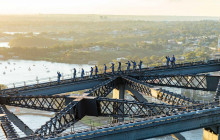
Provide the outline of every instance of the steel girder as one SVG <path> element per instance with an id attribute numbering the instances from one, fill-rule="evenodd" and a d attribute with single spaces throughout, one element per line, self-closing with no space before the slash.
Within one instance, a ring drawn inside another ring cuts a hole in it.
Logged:
<path id="1" fill-rule="evenodd" d="M 25 85 L 21 87 L 17 87 L 8 89 L 0 90 L 0 94 L 4 95 L 7 94 L 12 94 L 17 93 L 20 91 L 27 90 L 31 90 L 48 87 L 50 86 L 54 86 L 71 83 L 76 82 L 82 82 L 87 80 L 91 80 L 92 79 L 88 76 L 87 76 L 82 79 L 83 78 L 77 78 L 73 80 L 74 79 L 67 79 L 61 80 L 61 81 L 58 85 L 57 81 L 52 81 L 48 82 L 29 85 Z M 218 59 L 214 60 L 210 60 L 206 62 L 202 61 L 179 64 L 176 64 L 176 67 L 174 68 L 178 69 L 186 67 L 190 67 L 201 66 L 210 65 L 210 66 L 214 65 L 218 65 L 220 64 L 220 60 Z M 164 70 L 173 69 L 166 66 L 157 66 L 159 67 L 150 68 L 152 69 L 147 68 L 143 68 L 141 72 L 148 72 L 149 74 L 153 71 L 154 72 L 158 70 Z M 107 74 L 100 74 L 95 78 L 98 79 L 109 78 L 113 76 L 109 73 Z M 135 71 L 137 72 L 132 72 L 127 75 L 129 75 L 133 76 L 138 74 L 139 76 L 139 72 Z M 126 71 L 121 72 L 124 74 L 126 74 Z"/>
<path id="2" fill-rule="evenodd" d="M 199 103 L 195 101 L 182 95 L 177 94 L 172 92 L 167 91 L 167 90 L 156 89 L 155 90 L 153 86 L 149 84 L 138 80 L 130 77 L 122 77 L 127 81 L 125 82 L 127 86 L 142 93 L 155 98 L 163 101 L 170 104 L 175 105 L 185 105 L 194 104 Z M 151 93 L 155 92 L 154 93 L 154 94 Z"/>
<path id="3" fill-rule="evenodd" d="M 17 138 L 19 137 L 11 122 L 7 116 L 7 115 L 3 116 L 1 116 L 0 119 L 0 124 L 6 138 L 10 139 Z M 5 112 L 2 105 L 0 105 L 0 114 L 6 114 Z"/>
<path id="4" fill-rule="evenodd" d="M 78 116 L 77 115 L 77 101 L 72 101 L 64 108 L 59 112 L 52 118 L 48 121 L 47 120 L 46 124 L 42 125 L 41 128 L 37 129 L 35 132 L 35 134 L 37 134 L 41 136 L 44 136 L 55 135 L 62 132 L 75 123 L 82 118 Z"/>
<path id="5" fill-rule="evenodd" d="M 145 103 L 141 102 L 124 100 L 116 99 L 102 98 L 98 98 L 97 101 L 97 103 L 99 111 L 99 115 L 102 116 L 121 117 L 137 117 L 142 118 L 140 117 L 155 116 L 165 114 L 175 113 L 177 106 L 173 106 L 169 105 L 152 103 Z"/>
<path id="6" fill-rule="evenodd" d="M 173 87 L 183 88 L 190 89 L 203 90 L 207 90 L 207 86 L 206 75 L 151 75 L 153 76 L 149 75 L 148 76 L 138 77 L 139 80 L 143 81 L 152 85 L 164 86 Z"/>
<path id="7" fill-rule="evenodd" d="M 12 106 L 21 107 L 25 108 L 41 110 L 48 111 L 58 112 L 59 111 L 66 106 L 66 101 L 67 97 L 65 96 L 27 96 L 23 95 L 25 96 L 0 96 L 0 104 L 2 104 Z"/>
<path id="8" fill-rule="evenodd" d="M 208 72 L 219 71 L 220 67 L 219 68 L 220 63 L 220 59 L 216 59 L 214 60 L 202 61 L 192 62 L 182 63 L 176 64 L 176 66 L 174 68 L 165 66 L 166 65 L 161 66 L 157 66 L 152 68 L 144 68 L 140 71 L 145 75 L 146 74 L 152 74 L 156 75 L 161 72 L 166 71 L 165 73 L 167 73 L 168 71 L 168 73 L 173 71 L 174 70 L 181 71 L 181 69 L 193 68 L 197 68 L 201 67 L 202 68 L 208 66 L 212 67 L 214 66 L 218 66 L 218 69 L 217 67 L 213 69 L 204 71 L 203 72 L 201 71 L 195 71 L 190 73 L 204 73 Z M 133 74 L 128 74 L 131 75 L 136 73 L 131 73 Z M 189 73 L 189 71 L 186 72 Z M 179 72 L 177 72 L 178 75 Z"/>
<path id="9" fill-rule="evenodd" d="M 42 83 L 37 83 L 37 82 L 36 80 L 36 84 L 29 85 L 25 85 L 21 87 L 17 87 L 6 89 L 0 90 L 0 94 L 3 95 L 9 94 L 12 95 L 20 92 L 21 91 L 36 90 L 36 89 L 52 87 L 53 86 L 59 86 L 68 84 L 72 84 L 76 82 L 82 82 L 82 83 L 86 81 L 92 80 L 96 80 L 105 79 L 109 77 L 103 74 L 99 74 L 101 75 L 97 75 L 99 76 L 97 77 L 93 79 L 92 79 L 88 76 L 87 76 L 83 78 L 79 78 L 79 77 L 73 80 L 74 79 L 65 79 L 60 81 L 60 83 L 56 82 L 58 81 L 53 81 Z"/>
<path id="10" fill-rule="evenodd" d="M 99 85 L 95 86 L 94 88 L 90 90 L 88 96 L 104 97 L 106 97 L 115 87 L 115 81 L 117 78 L 118 77 L 114 77 L 112 78 L 111 78 L 108 80 L 104 82 Z"/>
<path id="11" fill-rule="evenodd" d="M 214 101 L 218 101 L 219 100 L 220 92 L 220 79 L 216 90 L 216 91 L 214 99 Z"/>
<path id="12" fill-rule="evenodd" d="M 0 104 L 5 104 L 5 105 L 21 107 L 26 108 L 41 110 L 48 111 L 58 112 L 62 109 L 64 108 L 67 103 L 67 101 L 65 100 L 74 100 L 67 97 L 69 96 L 47 96 L 43 95 L 39 96 L 21 95 L 15 96 L 17 95 L 10 95 L 12 96 L 6 95 L 8 96 L 0 96 Z M 106 81 L 99 85 L 98 85 L 91 90 L 90 90 L 88 95 L 90 96 L 105 97 L 114 89 L 114 80 L 117 78 L 115 77 Z"/>
<path id="13" fill-rule="evenodd" d="M 195 101 L 192 99 L 186 97 L 182 95 L 178 94 L 162 89 L 161 88 L 158 92 L 158 94 L 157 99 L 169 104 L 175 105 L 179 105 L 188 106 L 193 104 L 197 104 L 200 102 Z"/>
<path id="14" fill-rule="evenodd" d="M 2 108 L 4 111 L 4 112 L 7 116 L 10 121 L 16 126 L 25 134 L 28 136 L 32 134 L 33 134 L 33 132 L 22 120 L 13 113 L 6 108 L 7 107 L 3 105 Z"/>
<path id="15" fill-rule="evenodd" d="M 46 123 L 47 124 L 42 125 L 40 129 L 36 130 L 35 134 L 39 134 L 43 136 L 55 135 L 62 132 L 75 123 L 82 118 L 85 114 L 83 113 L 79 113 L 80 111 L 79 106 L 81 105 L 76 106 L 82 102 L 80 101 L 71 101 L 70 103 Z M 104 97 L 106 96 L 113 90 L 114 86 L 114 80 L 118 77 L 114 77 L 93 88 L 93 89 L 88 92 L 90 93 L 86 95 L 89 96 L 93 96 Z M 96 112 L 95 110 L 94 112 Z"/>
<path id="16" fill-rule="evenodd" d="M 194 110 L 205 107 L 202 105 L 194 105 L 195 102 L 186 97 L 163 90 L 158 90 L 155 97 L 152 92 L 155 88 L 151 85 L 128 77 L 123 77 L 126 85 L 135 90 L 148 95 L 156 98 L 173 105 L 172 106 L 161 104 L 154 104 L 139 102 L 122 100 L 102 98 L 90 99 L 76 99 L 74 100 L 69 98 L 68 100 L 69 104 L 65 107 L 66 104 L 59 104 L 58 107 L 56 101 L 53 102 L 50 98 L 53 96 L 44 97 L 40 98 L 30 97 L 23 97 L 16 99 L 12 96 L 9 100 L 5 97 L 2 97 L 1 103 L 5 104 L 9 102 L 16 106 L 21 106 L 29 108 L 44 108 L 41 110 L 53 111 L 57 111 L 62 110 L 58 113 L 39 129 L 34 133 L 42 136 L 46 136 L 55 135 L 62 132 L 67 128 L 72 125 L 80 119 L 85 115 L 122 117 L 130 116 L 137 117 L 143 117 L 149 115 L 161 115 L 173 113 L 177 111 L 185 111 L 190 108 Z M 86 96 L 91 96 L 106 97 L 116 85 L 115 79 L 118 77 L 114 77 L 92 89 Z M 12 93 L 22 90 L 30 90 L 52 86 L 58 86 L 57 82 L 47 82 L 49 83 L 38 84 L 29 86 L 25 86 L 17 89 L 5 90 Z M 181 65 L 179 67 L 177 64 L 177 69 L 184 67 L 190 67 L 202 65 L 216 65 L 220 61 L 210 61 L 207 63 L 201 62 Z M 84 113 L 89 111 L 82 107 L 85 102 L 86 108 L 90 108 L 92 106 L 93 109 L 96 110 L 96 113 Z M 62 80 L 59 85 L 66 84 L 73 82 L 72 79 Z M 109 78 L 113 75 L 100 76 L 96 79 L 98 80 L 101 78 Z M 79 82 L 87 80 L 92 80 L 86 77 L 85 79 L 79 79 L 78 78 Z M 174 106 L 175 105 L 183 105 L 180 107 Z M 160 67 L 159 69 L 170 69 Z M 53 106 L 48 106 L 52 102 Z M 196 87 L 196 85 L 188 85 Z M 99 111 L 100 114 L 95 114 Z M 130 74 L 136 74 L 135 72 Z M 174 83 L 171 81 L 171 85 Z M 65 100 L 63 103 L 67 103 Z M 152 69 L 157 70 L 157 68 Z M 144 73 L 146 71 L 143 69 Z M 146 69 L 149 73 L 150 71 Z M 165 83 L 169 85 L 170 83 Z M 94 104 L 96 109 L 94 109 Z M 117 76 L 121 76 L 120 74 Z"/>
<path id="17" fill-rule="evenodd" d="M 0 99 L 1 104 L 9 105 L 11 106 L 15 106 L 33 109 L 48 111 L 59 112 L 44 125 L 40 128 L 41 129 L 36 130 L 35 134 L 39 134 L 45 136 L 53 135 L 59 133 L 60 133 L 83 117 L 84 116 L 78 117 L 83 114 L 77 115 L 76 112 L 76 108 L 78 101 L 72 101 L 76 98 L 70 98 L 67 96 L 24 96 L 26 95 L 15 96 L 11 95 L 13 96 L 1 96 Z M 99 85 L 92 89 L 88 95 L 91 96 L 97 96 L 104 97 L 106 96 L 113 90 L 114 86 L 114 80 L 118 77 L 114 77 Z M 65 107 L 67 100 L 71 102 Z"/>
<path id="18" fill-rule="evenodd" d="M 145 83 L 136 79 L 126 76 L 123 76 L 123 78 L 125 81 L 125 85 L 131 88 L 132 89 L 133 89 L 141 93 L 143 93 L 149 96 L 152 96 L 151 92 L 151 88 L 153 88 L 153 86 L 147 83 Z"/>

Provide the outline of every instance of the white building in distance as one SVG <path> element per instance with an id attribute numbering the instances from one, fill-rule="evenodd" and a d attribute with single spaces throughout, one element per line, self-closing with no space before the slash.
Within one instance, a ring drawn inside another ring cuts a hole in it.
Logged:
<path id="1" fill-rule="evenodd" d="M 220 48 L 220 36 L 218 39 L 218 48 Z"/>

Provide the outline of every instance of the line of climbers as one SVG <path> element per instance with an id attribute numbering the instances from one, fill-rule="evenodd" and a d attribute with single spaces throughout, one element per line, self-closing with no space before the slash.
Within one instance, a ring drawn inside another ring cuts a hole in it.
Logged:
<path id="1" fill-rule="evenodd" d="M 126 63 L 124 63 L 128 65 L 127 66 L 126 72 L 128 73 L 130 72 L 131 62 L 133 65 L 133 71 L 134 73 L 137 69 L 137 63 L 134 61 L 129 61 Z M 174 54 L 170 60 L 169 56 L 166 56 L 166 61 L 167 59 L 166 64 L 168 68 L 170 64 L 168 63 L 171 63 L 171 66 L 174 67 L 175 65 L 175 57 Z M 98 75 L 98 68 L 95 64 L 95 68 L 91 67 L 90 74 L 91 79 L 93 77 L 93 73 L 95 70 L 95 77 L 99 76 Z M 121 62 L 118 62 L 118 66 L 117 71 L 118 74 L 122 72 L 121 67 Z M 110 69 L 111 67 L 112 73 L 113 74 L 115 74 L 115 65 L 116 64 L 112 63 Z M 57 82 L 60 83 L 60 80 L 61 76 L 60 72 L 57 72 Z M 138 63 L 139 71 L 141 72 L 143 61 L 140 60 L 139 65 Z M 76 70 L 74 67 L 73 72 L 73 80 L 75 80 L 76 76 Z M 85 72 L 83 68 L 82 67 L 81 74 L 81 78 L 84 78 Z M 107 68 L 106 64 L 104 64 L 104 74 L 106 74 Z"/>
<path id="2" fill-rule="evenodd" d="M 95 69 L 95 77 L 99 76 L 98 75 L 98 68 L 95 64 L 95 68 L 93 69 L 93 67 L 91 67 L 90 74 L 91 79 L 93 76 L 94 69 Z M 121 62 L 118 62 L 118 66 L 117 73 L 121 73 L 122 72 L 121 67 Z M 135 61 L 131 61 L 133 64 L 133 72 L 135 72 L 137 68 L 137 65 Z M 61 76 L 62 76 L 60 72 L 57 72 L 57 82 L 60 83 Z M 127 64 L 127 73 L 129 73 L 131 65 L 130 61 L 126 62 L 128 63 L 124 63 Z M 115 65 L 116 64 L 112 63 L 110 68 L 112 69 L 112 74 L 115 74 L 115 69 L 114 71 Z M 139 65 L 138 63 L 139 71 L 141 71 L 143 61 L 140 60 Z M 76 70 L 74 67 L 73 72 L 73 80 L 75 80 L 76 76 Z M 81 70 L 81 78 L 84 78 L 85 72 L 83 68 Z M 107 68 L 106 64 L 104 64 L 104 74 L 106 74 Z"/>

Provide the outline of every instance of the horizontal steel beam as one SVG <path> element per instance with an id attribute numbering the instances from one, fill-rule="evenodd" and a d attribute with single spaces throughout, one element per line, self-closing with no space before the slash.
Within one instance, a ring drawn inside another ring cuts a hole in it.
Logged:
<path id="1" fill-rule="evenodd" d="M 22 120 L 21 120 L 14 114 L 8 110 L 5 106 L 2 106 L 3 109 L 5 113 L 11 122 L 13 122 L 13 124 L 17 126 L 22 132 L 28 136 L 34 133 L 33 132 Z"/>
<path id="2" fill-rule="evenodd" d="M 99 116 L 124 117 L 137 117 L 141 118 L 143 117 L 160 115 L 174 113 L 180 109 L 186 109 L 184 108 L 179 108 L 175 106 L 166 105 L 164 104 L 148 103 L 133 101 L 124 100 L 118 99 L 100 98 L 97 98 L 96 103 L 97 101 L 97 105 Z"/>
<path id="3" fill-rule="evenodd" d="M 88 89 L 92 88 L 97 85 L 100 84 L 105 81 L 109 79 L 107 78 L 108 79 L 102 78 L 100 79 L 91 79 L 79 81 L 75 81 L 66 83 L 53 85 L 49 85 L 44 87 L 31 88 L 21 87 L 23 88 L 19 90 L 15 89 L 9 89 L 3 90 L 2 89 L 1 94 L 6 95 L 8 94 L 13 95 L 17 94 L 18 95 L 51 95 L 63 93 L 75 91 L 81 90 Z"/>
<path id="4" fill-rule="evenodd" d="M 201 75 L 145 75 L 147 76 L 138 77 L 140 76 L 135 77 L 133 77 L 137 79 L 143 81 L 152 85 L 161 86 L 172 87 L 189 89 L 198 90 L 212 91 L 216 91 L 216 90 L 220 76 Z"/>
<path id="5" fill-rule="evenodd" d="M 138 80 L 134 78 L 128 77 L 123 77 L 126 82 L 126 86 L 130 87 L 132 89 L 139 91 L 139 92 L 155 98 L 170 104 L 175 105 L 186 105 L 199 103 L 193 100 L 182 95 L 177 94 L 172 92 L 166 91 L 168 90 L 163 90 L 156 88 L 152 85 Z"/>
<path id="6" fill-rule="evenodd" d="M 25 108 L 40 110 L 47 111 L 51 111 L 55 112 L 59 111 L 63 108 L 65 107 L 67 100 L 70 100 L 65 96 L 29 96 L 25 95 L 23 96 L 0 96 L 0 104 L 5 105 L 20 107 Z M 71 100 L 73 100 L 72 98 Z"/>
<path id="7" fill-rule="evenodd" d="M 65 139 L 89 139 L 93 140 L 114 139 L 122 139 L 131 140 L 146 139 L 161 136 L 192 130 L 217 125 L 220 123 L 220 108 L 218 107 L 219 108 L 207 109 L 188 113 L 180 115 L 176 115 L 168 117 L 157 118 L 153 120 L 142 121 L 133 123 L 123 124 L 118 125 L 114 126 L 104 127 L 101 129 L 96 130 L 92 131 L 73 134 L 71 134 L 54 138 L 54 139 L 58 140 Z"/>
<path id="8" fill-rule="evenodd" d="M 179 64 L 175 64 L 177 65 L 173 68 L 165 66 L 161 66 L 148 68 L 143 68 L 141 72 L 132 72 L 126 75 L 133 76 L 137 76 L 152 75 L 156 75 L 161 74 L 165 75 L 170 74 L 174 75 L 175 74 L 192 74 L 207 73 L 211 72 L 220 71 L 220 59 L 215 59 L 217 60 L 210 60 L 206 62 L 202 61 L 196 62 L 185 63 Z"/>
<path id="9" fill-rule="evenodd" d="M 0 114 L 5 114 L 5 115 L 0 117 L 0 125 L 3 132 L 6 138 L 9 139 L 18 138 L 19 136 L 14 128 L 14 125 L 13 127 L 12 123 L 6 114 L 4 110 L 4 106 L 2 105 L 0 105 Z"/>

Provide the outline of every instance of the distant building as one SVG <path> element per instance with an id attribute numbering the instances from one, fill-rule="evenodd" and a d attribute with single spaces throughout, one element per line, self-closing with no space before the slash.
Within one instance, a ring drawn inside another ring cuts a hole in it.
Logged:
<path id="1" fill-rule="evenodd" d="M 218 48 L 220 48 L 220 38 L 218 38 Z"/>
<path id="2" fill-rule="evenodd" d="M 18 56 L 12 56 L 13 59 L 18 59 L 20 57 Z"/>
<path id="3" fill-rule="evenodd" d="M 177 42 L 178 45 L 182 45 L 184 43 L 182 42 Z"/>
<path id="4" fill-rule="evenodd" d="M 171 39 L 167 41 L 169 42 L 167 43 L 172 44 L 176 44 L 176 41 L 173 39 Z"/>
<path id="5" fill-rule="evenodd" d="M 89 61 L 88 64 L 91 65 L 97 65 L 98 63 L 98 61 Z"/>
<path id="6" fill-rule="evenodd" d="M 209 47 L 209 49 L 214 50 L 218 50 L 214 47 Z"/>
<path id="7" fill-rule="evenodd" d="M 99 51 L 103 49 L 102 47 L 98 46 L 92 46 L 94 47 L 90 47 L 89 50 L 92 51 Z"/>
<path id="8" fill-rule="evenodd" d="M 144 41 L 144 43 L 148 44 L 152 44 L 154 42 L 152 41 Z"/>
<path id="9" fill-rule="evenodd" d="M 126 58 L 122 57 L 120 58 L 115 59 L 118 61 L 124 60 L 128 60 Z"/>

